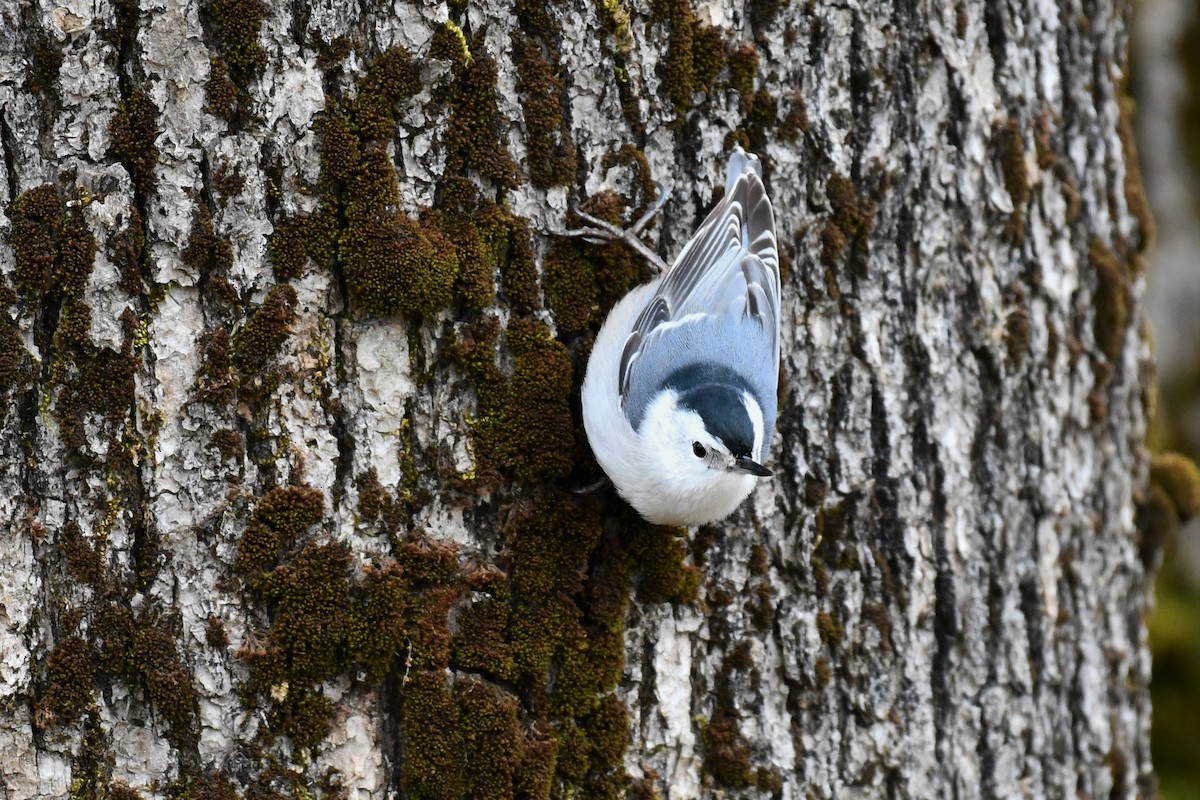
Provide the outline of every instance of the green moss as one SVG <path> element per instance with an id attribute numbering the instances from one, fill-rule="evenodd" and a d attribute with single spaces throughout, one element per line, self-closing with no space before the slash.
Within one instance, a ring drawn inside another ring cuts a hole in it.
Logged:
<path id="1" fill-rule="evenodd" d="M 606 312 L 634 286 L 644 282 L 648 276 L 648 267 L 644 259 L 622 244 L 614 243 L 599 245 L 589 244 L 585 246 L 573 241 L 568 246 L 575 249 L 580 256 L 586 258 L 592 265 L 602 312 Z M 623 215 L 629 204 L 613 193 L 606 191 L 593 196 L 581 205 L 585 212 L 618 226 L 623 225 Z M 638 181 L 650 180 L 648 167 L 644 172 L 640 172 Z M 655 194 L 643 195 L 644 203 L 653 202 Z M 636 163 L 641 152 L 631 151 L 632 156 Z M 636 215 L 640 206 L 633 210 Z"/>
<path id="2" fill-rule="evenodd" d="M 210 277 L 216 274 L 222 275 L 228 272 L 233 263 L 233 250 L 228 240 L 217 235 L 213 225 L 211 213 L 203 202 L 198 202 L 194 214 L 187 244 L 181 254 L 181 259 L 197 276 Z"/>
<path id="3" fill-rule="evenodd" d="M 514 781 L 514 787 L 517 796 L 529 800 L 550 800 L 557 765 L 558 749 L 558 740 L 545 729 L 527 731 L 523 737 L 522 756 Z"/>
<path id="4" fill-rule="evenodd" d="M 844 176 L 834 173 L 826 184 L 826 194 L 832 213 L 821 234 L 822 250 L 822 261 L 831 266 L 837 263 L 849 245 L 856 247 L 864 242 L 874 225 L 874 204 L 868 200 L 860 200 L 853 183 Z"/>
<path id="5" fill-rule="evenodd" d="M 996 149 L 1000 164 L 1005 186 L 1016 209 L 1025 208 L 1031 195 L 1030 178 L 1026 162 L 1024 144 L 1018 120 L 1010 120 L 996 130 L 992 144 Z"/>
<path id="6" fill-rule="evenodd" d="M 374 60 L 359 85 L 358 95 L 353 103 L 354 119 L 359 138 L 363 141 L 389 141 L 396 135 L 394 111 L 397 104 L 419 92 L 421 88 L 418 64 L 406 49 L 398 47 L 387 51 Z"/>
<path id="7" fill-rule="evenodd" d="M 210 62 L 210 76 L 205 88 L 205 110 L 213 115 L 232 123 L 235 118 L 237 105 L 239 97 L 239 90 L 230 77 L 224 61 L 218 58 L 213 58 Z"/>
<path id="8" fill-rule="evenodd" d="M 57 101 L 59 100 L 58 80 L 63 60 L 62 52 L 51 38 L 39 27 L 35 27 L 35 32 L 30 36 L 31 44 L 29 55 L 29 68 L 22 90 L 35 94 L 45 93 Z"/>
<path id="9" fill-rule="evenodd" d="M 293 217 L 283 219 L 278 223 L 268 240 L 268 252 L 276 280 L 281 281 L 291 280 L 300 277 L 307 262 L 307 251 L 302 229 L 303 219 Z"/>
<path id="10" fill-rule="evenodd" d="M 109 784 L 105 795 L 108 800 L 143 800 L 143 796 L 137 791 L 125 784 L 120 782 L 114 782 Z"/>
<path id="11" fill-rule="evenodd" d="M 22 369 L 26 353 L 23 341 L 15 326 L 5 319 L 0 321 L 0 423 L 2 423 L 7 413 L 7 400 L 22 380 Z"/>
<path id="12" fill-rule="evenodd" d="M 695 601 L 701 580 L 700 571 L 694 566 L 686 563 L 686 533 L 684 529 L 660 526 L 647 523 L 630 510 L 622 507 L 620 517 L 622 541 L 630 558 L 638 571 L 638 594 L 641 601 L 652 603 L 673 602 L 689 604 Z"/>
<path id="13" fill-rule="evenodd" d="M 728 63 L 724 32 L 718 27 L 696 23 L 692 44 L 692 57 L 694 86 L 698 91 L 711 92 L 717 85 L 717 77 Z"/>
<path id="14" fill-rule="evenodd" d="M 240 573 L 250 575 L 267 568 L 278 559 L 282 550 L 290 547 L 311 527 L 321 521 L 324 515 L 324 498 L 319 490 L 306 486 L 292 486 L 271 490 L 260 501 L 240 541 L 234 567 Z"/>
<path id="15" fill-rule="evenodd" d="M 479 417 L 471 428 L 478 455 L 486 465 L 509 470 L 520 480 L 563 477 L 572 469 L 576 447 L 575 430 L 570 404 L 573 381 L 573 368 L 564 346 L 550 338 L 548 329 L 540 323 L 512 320 L 508 329 L 508 345 L 514 356 L 512 379 L 500 384 L 482 362 L 484 382 L 479 387 Z"/>
<path id="16" fill-rule="evenodd" d="M 260 305 L 245 324 L 235 334 L 233 340 L 233 361 L 244 374 L 253 374 L 259 372 L 275 357 L 286 340 L 297 317 L 295 310 L 297 296 L 294 288 L 286 284 L 273 286 Z"/>
<path id="17" fill-rule="evenodd" d="M 421 670 L 410 675 L 402 700 L 402 727 L 406 744 L 404 761 L 402 765 L 402 782 L 406 796 L 418 800 L 445 800 L 462 797 L 465 789 L 463 771 L 463 745 L 458 725 L 457 706 L 443 674 Z"/>
<path id="18" fill-rule="evenodd" d="M 31 304 L 37 304 L 81 297 L 92 269 L 96 252 L 95 238 L 77 216 L 67 213 L 61 198 L 53 187 L 47 184 L 25 191 L 13 203 L 11 208 L 12 226 L 7 238 L 14 254 L 14 271 L 15 287 L 19 295 Z"/>
<path id="19" fill-rule="evenodd" d="M 693 96 L 697 90 L 693 58 L 694 36 L 698 23 L 689 0 L 664 0 L 665 14 L 669 27 L 666 57 L 659 61 L 657 72 L 667 99 L 670 103 L 676 117 L 675 125 L 682 125 L 685 114 L 692 104 Z"/>
<path id="20" fill-rule="evenodd" d="M 259 36 L 267 8 L 261 0 L 214 0 L 211 11 L 218 42 L 218 48 L 229 66 L 231 75 L 237 85 L 245 86 L 261 74 L 267 63 L 267 56 L 259 41 Z"/>
<path id="21" fill-rule="evenodd" d="M 201 364 L 197 372 L 194 389 L 198 399 L 216 405 L 231 402 L 236 394 L 236 385 L 232 376 L 233 353 L 233 340 L 226 328 L 218 328 L 201 336 L 200 340 Z"/>
<path id="22" fill-rule="evenodd" d="M 526 162 L 533 186 L 543 189 L 558 185 L 568 185 L 575 179 L 576 153 L 560 100 L 564 90 L 564 83 L 557 69 L 548 62 L 536 41 L 518 32 L 514 32 L 511 39 L 513 59 L 517 69 L 516 88 L 522 100 L 527 137 L 526 143 L 528 154 Z"/>
<path id="23" fill-rule="evenodd" d="M 1188 520 L 1200 512 L 1200 471 L 1194 461 L 1181 453 L 1170 452 L 1154 454 L 1151 459 L 1150 474 L 1151 483 L 1162 488 L 1169 498 L 1181 520 Z"/>
<path id="24" fill-rule="evenodd" d="M 788 142 L 796 142 L 801 136 L 810 130 L 811 124 L 807 112 L 807 105 L 800 90 L 795 90 L 791 96 L 790 108 L 778 128 L 779 137 Z"/>
<path id="25" fill-rule="evenodd" d="M 84 537 L 78 524 L 72 520 L 64 526 L 60 536 L 59 546 L 65 560 L 68 573 L 75 581 L 97 587 L 103 571 L 103 564 L 99 554 Z"/>
<path id="26" fill-rule="evenodd" d="M 450 62 L 459 70 L 471 61 L 470 47 L 462 30 L 453 20 L 448 20 L 434 31 L 430 44 L 429 57 L 436 59 Z"/>
<path id="27" fill-rule="evenodd" d="M 436 229 L 424 226 L 399 213 L 354 223 L 342 236 L 341 252 L 352 302 L 365 313 L 387 316 L 398 314 L 421 317 L 430 316 L 450 303 L 459 264 L 453 250 Z"/>
<path id="28" fill-rule="evenodd" d="M 140 677 L 147 689 L 156 715 L 168 722 L 170 739 L 178 746 L 182 743 L 194 743 L 198 732 L 194 729 L 198 698 L 190 676 L 179 655 L 174 637 L 151 618 L 142 618 L 134 635 L 128 663 L 133 674 Z"/>
<path id="29" fill-rule="evenodd" d="M 324 191 L 333 191 L 341 184 L 349 181 L 358 169 L 361 153 L 359 142 L 352 129 L 348 118 L 345 114 L 335 112 L 320 118 L 313 124 L 319 138 L 320 186 Z"/>
<path id="30" fill-rule="evenodd" d="M 501 271 L 505 295 L 514 311 L 519 314 L 530 315 L 540 307 L 536 265 L 533 254 L 531 234 L 526 220 L 514 217 L 511 221 L 509 232 L 509 247 L 507 259 L 501 262 Z"/>
<path id="31" fill-rule="evenodd" d="M 547 304 L 553 312 L 555 324 L 560 333 L 577 333 L 588 329 L 598 314 L 598 290 L 591 266 L 578 249 L 562 241 L 553 244 L 544 259 L 544 274 L 543 281 Z"/>
<path id="32" fill-rule="evenodd" d="M 709 723 L 703 730 L 704 754 L 703 768 L 721 784 L 730 788 L 746 788 L 752 784 L 753 775 L 750 749 L 735 720 L 728 718 Z"/>
<path id="33" fill-rule="evenodd" d="M 1118 134 L 1124 154 L 1124 195 L 1129 212 L 1138 223 L 1138 230 L 1133 243 L 1137 251 L 1145 251 L 1153 241 L 1156 233 L 1156 226 L 1150 204 L 1147 198 L 1140 168 L 1140 162 L 1131 117 L 1133 113 L 1134 102 L 1124 91 L 1123 86 L 1119 101 Z M 1193 105 L 1196 101 L 1192 99 L 1188 102 Z"/>
<path id="34" fill-rule="evenodd" d="M 820 637 L 825 646 L 831 649 L 836 649 L 843 636 L 843 630 L 841 626 L 829 612 L 819 612 L 816 619 L 817 627 Z"/>
<path id="35" fill-rule="evenodd" d="M 447 98 L 451 111 L 443 139 L 446 155 L 445 175 L 465 175 L 475 172 L 504 188 L 514 188 L 519 182 L 518 171 L 505 143 L 505 123 L 499 112 L 496 97 L 497 66 L 480 41 L 474 48 L 474 57 L 458 64 Z"/>
<path id="36" fill-rule="evenodd" d="M 399 202 L 398 182 L 390 160 L 382 149 L 373 147 L 367 150 L 352 183 L 346 210 L 348 225 L 341 235 L 339 251 L 352 301 L 360 309 L 368 314 L 430 316 L 449 304 L 458 272 L 458 260 L 456 252 L 435 225 L 436 219 L 430 216 L 418 222 L 393 209 Z"/>
<path id="37" fill-rule="evenodd" d="M 1108 247 L 1098 239 L 1092 239 L 1089 243 L 1088 255 L 1089 261 L 1095 272 L 1095 287 L 1093 295 L 1094 313 L 1094 339 L 1097 346 L 1110 363 L 1115 363 L 1120 354 L 1124 341 L 1129 320 L 1130 292 L 1124 273 L 1116 257 Z"/>
<path id="38" fill-rule="evenodd" d="M 37 705 L 36 720 L 40 728 L 69 725 L 77 721 L 93 703 L 93 669 L 90 650 L 86 642 L 77 636 L 71 636 L 61 641 L 51 650 L 47 660 L 47 674 L 44 692 Z"/>
<path id="39" fill-rule="evenodd" d="M 519 704 L 516 697 L 488 683 L 472 679 L 457 681 L 454 690 L 454 697 L 461 733 L 463 752 L 465 796 L 482 800 L 506 800 L 513 797 L 513 779 L 522 754 L 522 737 L 518 718 Z"/>
<path id="40" fill-rule="evenodd" d="M 206 772 L 198 776 L 193 775 L 184 778 L 172 788 L 168 795 L 173 800 L 239 800 L 240 796 L 230 779 L 224 773 L 212 772 Z M 269 800 L 264 795 L 260 800 Z M 247 796 L 260 797 L 248 793 Z"/>
<path id="41" fill-rule="evenodd" d="M 511 618 L 509 602 L 493 597 L 482 597 L 458 613 L 458 631 L 452 642 L 452 665 L 457 669 L 495 677 L 507 681 L 513 680 L 516 673 L 511 643 L 507 639 Z"/>
<path id="42" fill-rule="evenodd" d="M 136 190 L 147 195 L 153 188 L 156 180 L 155 171 L 159 154 L 155 141 L 158 135 L 158 110 L 147 94 L 136 88 L 131 96 L 120 102 L 109 125 L 110 151 L 129 171 Z"/>
<path id="43" fill-rule="evenodd" d="M 629 12 L 620 0 L 598 0 L 596 8 L 597 14 L 606 32 L 614 37 L 616 44 L 615 51 L 618 57 L 622 59 L 628 57 L 632 47 L 632 36 L 630 28 L 631 22 Z"/>
<path id="44" fill-rule="evenodd" d="M 729 81 L 730 86 L 738 92 L 744 105 L 754 94 L 754 84 L 757 77 L 760 59 L 757 49 L 751 44 L 744 42 L 739 42 L 731 47 L 728 58 L 730 72 Z"/>

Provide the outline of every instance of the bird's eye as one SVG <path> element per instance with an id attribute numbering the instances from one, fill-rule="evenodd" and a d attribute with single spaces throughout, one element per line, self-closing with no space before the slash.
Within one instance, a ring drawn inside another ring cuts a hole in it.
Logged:
<path id="1" fill-rule="evenodd" d="M 706 456 L 707 452 L 705 448 L 701 443 L 697 442 L 693 442 L 693 447 L 692 445 L 693 453 L 699 458 L 703 458 Z"/>

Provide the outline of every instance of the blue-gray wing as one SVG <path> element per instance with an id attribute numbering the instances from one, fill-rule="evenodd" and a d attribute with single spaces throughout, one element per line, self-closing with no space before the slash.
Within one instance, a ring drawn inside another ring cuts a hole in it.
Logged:
<path id="1" fill-rule="evenodd" d="M 728 163 L 725 195 L 694 234 L 663 279 L 653 298 L 635 321 L 624 347 L 620 364 L 619 387 L 623 405 L 628 399 L 640 359 L 673 324 L 696 320 L 696 314 L 754 320 L 768 337 L 773 364 L 779 365 L 780 275 L 773 211 L 763 185 L 758 158 L 743 151 L 740 146 L 735 149 Z M 638 417 L 641 410 L 626 409 Z"/>

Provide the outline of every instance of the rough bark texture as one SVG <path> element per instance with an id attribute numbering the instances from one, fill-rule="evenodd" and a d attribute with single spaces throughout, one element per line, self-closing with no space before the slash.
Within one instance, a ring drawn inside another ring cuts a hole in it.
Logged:
<path id="1" fill-rule="evenodd" d="M 1137 532 L 1149 376 L 1140 252 L 1149 226 L 1121 99 L 1125 60 L 1124 10 L 1107 2 L 706 4 L 503 4 L 157 3 L 0 4 L 1 269 L 0 388 L 5 394 L 0 475 L 0 791 L 4 796 L 699 797 L 1127 797 L 1149 792 L 1145 544 L 1152 513 Z M 673 191 L 660 223 L 660 251 L 674 255 L 720 186 L 725 151 L 737 140 L 763 155 L 785 253 L 785 353 L 775 475 L 730 522 L 685 533 L 644 525 L 610 492 L 571 494 L 597 475 L 578 424 L 578 381 L 602 313 L 647 271 L 629 252 L 554 239 L 574 201 L 612 219 L 637 217 L 661 182 Z"/>

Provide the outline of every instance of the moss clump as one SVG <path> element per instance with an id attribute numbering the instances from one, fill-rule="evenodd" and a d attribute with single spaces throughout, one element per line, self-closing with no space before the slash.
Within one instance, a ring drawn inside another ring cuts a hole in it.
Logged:
<path id="1" fill-rule="evenodd" d="M 260 0 L 214 0 L 211 10 L 220 52 L 229 66 L 230 73 L 236 85 L 245 86 L 261 74 L 267 63 L 267 56 L 259 41 L 259 35 L 266 12 L 266 5 Z"/>
<path id="2" fill-rule="evenodd" d="M 807 105 L 801 92 L 797 90 L 791 94 L 790 108 L 778 128 L 778 132 L 781 138 L 789 142 L 796 142 L 801 135 L 808 132 L 811 126 L 807 111 Z"/>
<path id="3" fill-rule="evenodd" d="M 698 22 L 688 0 L 661 0 L 656 4 L 655 15 L 665 18 L 669 26 L 667 54 L 659 63 L 657 74 L 662 83 L 664 92 L 676 116 L 676 125 L 682 125 L 685 114 L 692 104 L 693 97 L 699 88 L 695 80 L 694 39 Z"/>
<path id="4" fill-rule="evenodd" d="M 1095 287 L 1093 295 L 1094 313 L 1094 339 L 1097 346 L 1110 363 L 1114 363 L 1120 354 L 1124 342 L 1129 319 L 1130 290 L 1121 267 L 1116 257 L 1108 247 L 1098 239 L 1092 239 L 1089 243 L 1088 255 L 1089 262 L 1095 271 Z"/>
<path id="5" fill-rule="evenodd" d="M 729 85 L 739 93 L 744 114 L 745 106 L 754 93 L 754 83 L 758 73 L 760 59 L 757 49 L 751 44 L 744 42 L 739 42 L 730 47 L 728 58 L 730 72 L 729 79 Z"/>
<path id="6" fill-rule="evenodd" d="M 697 23 L 694 29 L 692 45 L 692 57 L 694 86 L 698 91 L 711 92 L 717 85 L 717 77 L 729 62 L 726 50 L 725 36 L 721 28 Z"/>
<path id="7" fill-rule="evenodd" d="M 234 567 L 241 574 L 252 575 L 266 568 L 276 561 L 284 548 L 290 548 L 304 532 L 322 520 L 324 513 L 324 497 L 319 490 L 306 486 L 274 488 L 261 499 L 240 541 Z"/>
<path id="8" fill-rule="evenodd" d="M 462 797 L 464 793 L 463 747 L 454 698 L 443 674 L 439 672 L 420 671 L 410 676 L 402 701 L 402 723 L 406 742 L 404 762 L 402 766 L 402 783 L 408 797 L 423 800 L 439 800 Z"/>
<path id="9" fill-rule="evenodd" d="M 7 412 L 7 401 L 13 390 L 21 380 L 21 373 L 26 351 L 21 337 L 15 326 L 6 319 L 0 319 L 0 422 L 3 422 Z"/>
<path id="10" fill-rule="evenodd" d="M 40 27 L 36 27 L 34 34 L 30 37 L 32 44 L 29 54 L 29 69 L 22 89 L 34 94 L 45 93 L 57 101 L 59 97 L 58 92 L 58 80 L 63 60 L 62 52 Z"/>
<path id="11" fill-rule="evenodd" d="M 1139 229 L 1134 238 L 1134 246 L 1139 251 L 1144 251 L 1154 239 L 1156 228 L 1151 207 L 1146 195 L 1140 167 L 1140 162 L 1131 118 L 1133 111 L 1134 101 L 1123 93 L 1119 98 L 1118 134 L 1125 155 L 1124 192 L 1127 207 L 1131 215 L 1138 221 Z M 1189 101 L 1189 106 L 1195 103 L 1194 99 Z"/>
<path id="12" fill-rule="evenodd" d="M 103 565 L 100 555 L 84 537 L 78 524 L 72 520 L 64 526 L 60 536 L 59 546 L 65 560 L 68 573 L 73 579 L 81 583 L 98 587 L 103 570 Z"/>
<path id="13" fill-rule="evenodd" d="M 341 250 L 351 297 L 356 306 L 366 313 L 387 316 L 398 314 L 421 317 L 430 316 L 449 304 L 457 274 L 458 263 L 453 250 L 438 232 L 398 213 L 354 223 L 343 235 Z"/>
<path id="14" fill-rule="evenodd" d="M 291 332 L 291 328 L 297 317 L 295 310 L 297 299 L 296 290 L 289 285 L 281 284 L 273 287 L 247 322 L 235 334 L 233 341 L 233 361 L 245 375 L 260 372 L 275 357 Z"/>
<path id="15" fill-rule="evenodd" d="M 644 602 L 655 603 L 670 602 L 688 604 L 695 602 L 702 577 L 697 567 L 686 563 L 687 548 L 684 529 L 653 525 L 644 521 L 626 506 L 622 506 L 619 519 L 622 533 L 622 542 L 631 561 L 638 570 L 638 596 Z"/>
<path id="16" fill-rule="evenodd" d="M 1018 120 L 1011 120 L 996 129 L 993 142 L 997 152 L 1006 189 L 1012 199 L 1015 208 L 1021 209 L 1028 203 L 1031 193 L 1030 179 L 1025 157 L 1024 145 Z"/>
<path id="17" fill-rule="evenodd" d="M 153 189 L 159 153 L 155 143 L 158 133 L 158 110 L 148 95 L 138 89 L 131 96 L 120 102 L 109 126 L 112 154 L 125 165 L 130 174 L 137 191 L 146 195 Z"/>
<path id="18" fill-rule="evenodd" d="M 588 329 L 598 314 L 598 292 L 595 276 L 590 265 L 577 248 L 561 241 L 555 243 L 546 254 L 544 261 L 544 287 L 547 304 L 553 312 L 555 324 L 560 333 L 577 333 Z"/>
<path id="19" fill-rule="evenodd" d="M 860 200 L 853 183 L 847 177 L 834 173 L 826 184 L 826 194 L 832 213 L 821 233 L 822 251 L 822 261 L 831 266 L 837 263 L 849 245 L 856 247 L 867 238 L 874 224 L 875 205 L 869 200 Z"/>
<path id="20" fill-rule="evenodd" d="M 482 200 L 471 196 L 469 209 L 456 210 L 440 215 L 438 226 L 455 249 L 459 264 L 459 275 L 454 291 L 466 308 L 480 309 L 494 305 L 496 298 L 496 276 L 499 266 L 509 253 L 513 218 L 506 210 L 488 200 Z"/>
<path id="21" fill-rule="evenodd" d="M 456 68 L 463 68 L 471 59 L 470 47 L 461 28 L 450 19 L 434 31 L 430 44 L 429 57 L 437 60 L 448 61 Z"/>
<path id="22" fill-rule="evenodd" d="M 283 281 L 300 277 L 307 260 L 307 253 L 302 232 L 302 221 L 296 218 L 289 218 L 278 223 L 268 240 L 268 251 L 276 280 Z"/>
<path id="23" fill-rule="evenodd" d="M 333 191 L 341 184 L 350 180 L 358 167 L 361 155 L 359 142 L 352 129 L 348 117 L 341 113 L 333 113 L 317 120 L 313 126 L 320 139 L 319 157 L 320 163 L 320 186 L 323 191 Z"/>
<path id="24" fill-rule="evenodd" d="M 44 692 L 37 706 L 36 719 L 38 726 L 44 728 L 60 725 L 69 725 L 77 721 L 93 702 L 93 669 L 90 650 L 86 642 L 77 636 L 71 636 L 58 643 L 50 652 L 47 662 L 47 674 Z"/>
<path id="25" fill-rule="evenodd" d="M 37 304 L 81 297 L 92 269 L 96 252 L 95 239 L 81 220 L 73 214 L 67 214 L 62 199 L 54 188 L 47 184 L 25 191 L 13 203 L 11 209 L 12 225 L 8 239 L 14 253 L 14 274 L 16 291 L 28 302 Z"/>
<path id="26" fill-rule="evenodd" d="M 197 695 L 190 676 L 179 655 L 174 637 L 151 620 L 143 619 L 134 636 L 128 658 L 129 669 L 144 682 L 156 713 L 168 722 L 170 727 L 169 736 L 177 746 L 182 742 L 192 742 L 197 735 L 194 726 L 197 709 Z"/>
<path id="27" fill-rule="evenodd" d="M 351 298 L 357 307 L 369 314 L 390 315 L 430 316 L 449 304 L 458 271 L 458 261 L 454 249 L 428 220 L 418 222 L 393 209 L 399 200 L 398 185 L 393 166 L 382 148 L 372 148 L 367 150 L 353 182 L 346 208 L 348 224 L 342 234 L 339 250 Z"/>
<path id="28" fill-rule="evenodd" d="M 500 264 L 505 295 L 515 313 L 525 315 L 533 314 L 540 306 L 540 295 L 537 279 L 537 270 L 533 255 L 532 242 L 527 220 L 515 217 L 511 219 L 508 258 Z"/>
<path id="29" fill-rule="evenodd" d="M 204 109 L 210 113 L 229 122 L 234 121 L 239 94 L 239 90 L 230 77 L 224 61 L 215 58 L 210 61 L 210 76 L 205 88 L 205 104 Z"/>
<path id="30" fill-rule="evenodd" d="M 490 684 L 472 679 L 458 681 L 454 688 L 454 697 L 461 734 L 464 756 L 460 761 L 468 766 L 464 772 L 465 796 L 482 800 L 506 800 L 513 797 L 513 780 L 522 753 L 522 736 L 518 717 L 519 703 L 516 697 Z"/>
<path id="31" fill-rule="evenodd" d="M 359 93 L 353 104 L 354 118 L 359 138 L 364 141 L 388 141 L 396 135 L 394 108 L 400 102 L 416 94 L 421 88 L 418 65 L 405 48 L 392 48 L 376 58 L 369 68 L 367 74 L 359 84 Z"/>
<path id="32" fill-rule="evenodd" d="M 569 473 L 573 465 L 576 443 L 570 401 L 573 382 L 573 369 L 565 347 L 551 338 L 544 324 L 513 319 L 508 329 L 508 343 L 514 357 L 513 376 L 504 386 L 497 386 L 486 362 L 481 363 L 485 384 L 480 387 L 480 416 L 473 427 L 473 438 L 481 458 L 490 464 L 510 470 L 519 480 L 562 477 Z"/>
<path id="33" fill-rule="evenodd" d="M 331 709 L 329 701 L 317 692 L 317 686 L 342 672 L 346 638 L 352 627 L 353 620 L 348 600 L 350 555 L 344 545 L 309 544 L 292 559 L 271 572 L 260 575 L 255 584 L 261 599 L 274 609 L 271 628 L 265 633 L 265 647 L 252 651 L 244 649 L 238 653 L 251 665 L 251 678 L 242 690 L 248 699 L 270 695 L 272 702 L 269 716 L 273 733 L 290 737 L 297 748 L 311 747 L 327 734 Z"/>
<path id="34" fill-rule="evenodd" d="M 445 98 L 451 109 L 443 140 L 446 153 L 446 175 L 467 175 L 473 171 L 504 188 L 514 188 L 519 182 L 517 167 L 505 145 L 505 125 L 498 108 L 496 97 L 497 66 L 480 42 L 473 47 L 474 57 L 456 64 L 454 81 Z"/>
<path id="35" fill-rule="evenodd" d="M 703 765 L 706 771 L 710 774 L 721 784 L 730 788 L 746 788 L 752 784 L 753 774 L 750 749 L 735 720 L 728 718 L 709 723 L 704 729 L 703 738 L 705 749 Z"/>
<path id="36" fill-rule="evenodd" d="M 841 641 L 843 636 L 843 630 L 841 626 L 829 612 L 818 612 L 816 620 L 819 635 L 823 643 L 830 649 L 835 649 Z"/>
<path id="37" fill-rule="evenodd" d="M 517 70 L 517 90 L 522 99 L 527 134 L 528 166 L 531 182 L 540 189 L 558 185 L 567 185 L 575 179 L 576 154 L 560 101 L 565 86 L 558 72 L 543 55 L 541 46 L 534 40 L 516 31 L 512 35 L 512 51 Z"/>
<path id="38" fill-rule="evenodd" d="M 210 280 L 216 275 L 224 276 L 233 265 L 233 250 L 228 240 L 217 235 L 213 224 L 211 212 L 203 202 L 197 202 L 187 244 L 181 254 L 182 261 L 197 275 Z"/>

